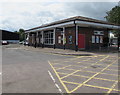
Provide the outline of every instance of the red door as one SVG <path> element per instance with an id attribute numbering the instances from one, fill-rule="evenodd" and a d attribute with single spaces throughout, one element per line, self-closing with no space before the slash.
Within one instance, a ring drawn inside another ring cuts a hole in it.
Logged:
<path id="1" fill-rule="evenodd" d="M 83 34 L 78 34 L 78 48 L 83 48 L 84 50 L 85 46 L 85 35 Z"/>

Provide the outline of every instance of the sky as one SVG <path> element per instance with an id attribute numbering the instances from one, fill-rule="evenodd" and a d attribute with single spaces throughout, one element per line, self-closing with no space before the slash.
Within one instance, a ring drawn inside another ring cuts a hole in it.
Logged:
<path id="1" fill-rule="evenodd" d="M 117 2 L 107 2 L 78 2 L 80 1 L 74 2 L 69 0 L 69 2 L 62 2 L 58 0 L 53 0 L 52 2 L 48 1 L 44 2 L 40 2 L 36 0 L 32 0 L 28 1 L 25 2 L 25 0 L 21 0 L 17 2 L 13 0 L 11 1 L 3 0 L 5 1 L 0 1 L 0 29 L 2 29 L 12 31 L 17 31 L 21 28 L 25 29 L 25 30 L 39 26 L 43 24 L 45 24 L 59 20 L 60 20 L 71 17 L 77 16 L 81 16 L 98 19 L 101 20 L 105 20 L 106 12 L 110 10 L 115 6 L 119 3 Z"/>

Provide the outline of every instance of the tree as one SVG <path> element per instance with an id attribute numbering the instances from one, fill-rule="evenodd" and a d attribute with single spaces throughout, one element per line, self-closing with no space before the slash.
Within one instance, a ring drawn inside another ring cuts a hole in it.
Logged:
<path id="1" fill-rule="evenodd" d="M 19 35 L 20 42 L 21 41 L 25 40 L 25 36 L 24 38 L 25 35 L 24 34 L 25 30 L 23 29 L 19 29 L 19 31 L 17 32 Z"/>
<path id="2" fill-rule="evenodd" d="M 109 11 L 107 12 L 107 16 L 105 17 L 108 22 L 115 23 L 116 25 L 120 25 L 120 6 L 116 6 L 114 7 Z M 112 32 L 114 33 L 117 38 L 118 36 L 118 49 L 119 51 L 120 39 L 120 30 L 113 30 Z"/>
<path id="3" fill-rule="evenodd" d="M 120 25 L 120 6 L 116 6 L 114 7 L 109 11 L 107 12 L 107 16 L 105 17 L 108 22 L 115 23 L 116 25 Z M 119 37 L 120 36 L 120 32 L 117 30 L 113 30 L 115 31 L 111 31 L 116 35 L 114 36 L 118 36 Z"/>

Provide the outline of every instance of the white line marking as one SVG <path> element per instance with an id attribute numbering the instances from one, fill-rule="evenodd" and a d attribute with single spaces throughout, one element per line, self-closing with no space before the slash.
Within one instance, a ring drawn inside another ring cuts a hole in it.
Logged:
<path id="1" fill-rule="evenodd" d="M 59 89 L 58 83 L 57 85 L 55 82 L 55 86 Z"/>
<path id="2" fill-rule="evenodd" d="M 55 80 L 50 71 L 48 71 L 49 74 L 53 81 L 55 82 Z"/>
<path id="3" fill-rule="evenodd" d="M 2 75 L 1 71 L 0 74 L 1 75 Z"/>
<path id="4" fill-rule="evenodd" d="M 56 82 L 53 76 L 49 70 L 48 72 L 51 78 L 55 84 L 55 85 L 61 94 L 64 95 L 61 93 L 63 93 L 59 86 Z"/>

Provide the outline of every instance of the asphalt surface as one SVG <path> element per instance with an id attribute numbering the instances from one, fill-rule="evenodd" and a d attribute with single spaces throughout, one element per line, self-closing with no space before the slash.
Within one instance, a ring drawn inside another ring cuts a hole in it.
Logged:
<path id="1" fill-rule="evenodd" d="M 107 53 L 100 55 L 100 54 L 93 56 L 75 56 L 63 55 L 47 53 L 37 51 L 27 50 L 21 48 L 16 45 L 9 45 L 7 46 L 3 46 L 2 60 L 2 84 L 2 92 L 5 93 L 109 93 L 117 93 L 119 92 L 118 85 L 118 71 L 119 73 L 118 66 L 118 58 L 119 58 L 117 53 Z"/>
<path id="2" fill-rule="evenodd" d="M 48 71 L 51 71 L 52 73 L 52 70 L 49 64 L 48 65 L 48 60 L 53 60 L 58 59 L 62 60 L 71 57 L 67 57 L 61 56 L 48 54 L 40 52 L 30 51 L 25 50 L 21 49 L 18 48 L 17 45 L 11 45 L 7 46 L 3 46 L 2 59 L 2 75 L 3 73 L 2 82 L 2 92 L 5 93 L 59 93 L 59 91 L 56 87 L 49 74 Z"/>

